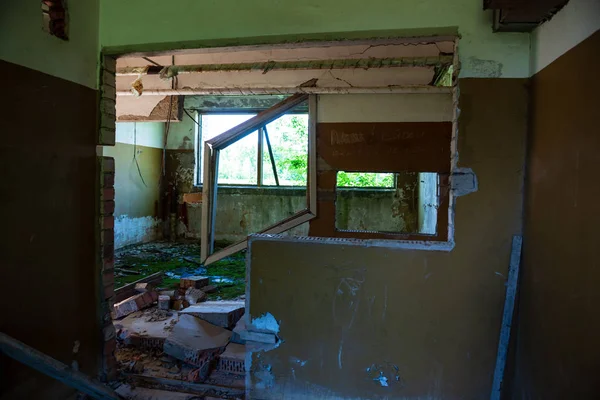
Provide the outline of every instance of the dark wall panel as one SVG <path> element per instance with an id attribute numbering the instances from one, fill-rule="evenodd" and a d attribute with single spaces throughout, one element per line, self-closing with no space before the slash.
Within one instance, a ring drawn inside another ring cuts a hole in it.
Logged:
<path id="1" fill-rule="evenodd" d="M 0 60 L 0 74 L 3 78 L 4 99 L 0 124 L 0 170 L 3 174 L 0 189 L 0 219 L 2 223 L 2 237 L 0 241 L 2 288 L 0 331 L 5 333 L 69 365 L 75 360 L 83 372 L 95 376 L 98 371 L 99 358 L 102 350 L 98 314 L 96 310 L 95 257 L 96 161 L 95 157 L 97 92 L 86 87 Z M 64 398 L 72 391 L 66 386 L 48 378 L 4 356 L 0 356 L 0 397 L 26 399 Z M 78 352 L 73 354 L 75 341 L 80 343 Z"/>
<path id="2" fill-rule="evenodd" d="M 472 168 L 479 178 L 479 191 L 457 199 L 455 225 L 456 246 L 452 252 L 390 249 L 319 243 L 319 239 L 311 238 L 305 243 L 255 241 L 250 250 L 250 314 L 255 318 L 270 312 L 279 323 L 283 343 L 274 350 L 253 354 L 251 368 L 252 398 L 285 399 L 486 399 L 490 395 L 503 307 L 512 236 L 521 233 L 523 172 L 527 126 L 527 79 L 461 79 L 460 84 L 460 113 L 458 140 L 459 166 Z M 381 386 L 380 372 L 388 379 L 388 386 Z"/>
<path id="3" fill-rule="evenodd" d="M 520 294 L 517 354 L 513 399 L 596 399 L 600 391 L 600 381 L 598 376 L 600 369 L 600 264 L 598 253 L 600 241 L 600 214 L 598 210 L 600 187 L 597 177 L 600 166 L 600 151 L 599 102 L 600 82 L 597 78 L 597 70 L 600 63 L 600 31 L 596 33 L 549 65 L 532 78 L 531 101 L 531 128 L 528 149 L 528 166 L 526 186 L 526 211 L 522 274 Z"/>

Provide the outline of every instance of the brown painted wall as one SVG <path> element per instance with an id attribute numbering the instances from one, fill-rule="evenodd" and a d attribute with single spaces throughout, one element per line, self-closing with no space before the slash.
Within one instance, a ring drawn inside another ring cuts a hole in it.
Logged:
<path id="1" fill-rule="evenodd" d="M 3 104 L 3 116 L 0 120 L 0 170 L 2 174 L 0 217 L 3 227 L 0 249 L 2 272 L 2 299 L 0 307 L 0 331 L 5 333 L 69 365 L 75 359 L 83 372 L 96 377 L 102 349 L 99 317 L 97 309 L 95 243 L 97 196 L 96 159 L 95 155 L 97 92 L 86 87 L 0 60 L 0 76 L 11 78 L 3 80 L 3 87 L 11 99 Z M 0 397 L 8 399 L 50 399 L 65 398 L 74 391 L 64 385 L 5 357 L 0 355 Z M 71 353 L 76 340 L 80 342 L 78 355 Z"/>
<path id="2" fill-rule="evenodd" d="M 283 342 L 276 350 L 254 354 L 252 365 L 253 398 L 308 398 L 489 399 L 501 320 L 512 235 L 521 233 L 523 169 L 525 153 L 524 145 L 527 128 L 527 79 L 462 79 L 460 83 L 459 166 L 472 168 L 479 178 L 479 191 L 457 199 L 455 226 L 456 247 L 451 253 L 321 244 L 314 238 L 308 243 L 279 243 L 255 241 L 251 247 L 250 311 L 254 318 L 270 311 L 280 323 Z M 379 376 L 376 366 L 388 377 L 388 388 L 373 380 Z"/>
<path id="3" fill-rule="evenodd" d="M 600 192 L 597 174 L 600 169 L 600 129 L 598 123 L 600 81 L 595 77 L 600 60 L 600 31 L 590 37 L 546 67 L 532 78 L 531 101 L 531 129 L 528 147 L 528 167 L 526 185 L 525 231 L 519 307 L 518 337 L 513 399 L 597 399 L 600 388 L 598 375 L 600 368 L 600 289 L 600 264 L 597 253 L 600 240 L 600 214 L 597 210 Z"/>

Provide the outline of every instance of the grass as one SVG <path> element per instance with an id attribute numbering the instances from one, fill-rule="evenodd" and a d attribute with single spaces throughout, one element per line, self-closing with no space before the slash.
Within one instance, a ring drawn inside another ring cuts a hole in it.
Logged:
<path id="1" fill-rule="evenodd" d="M 210 277 L 210 283 L 217 287 L 217 292 L 208 295 L 208 300 L 224 300 L 237 298 L 245 293 L 245 252 L 241 252 L 205 267 L 201 266 L 199 262 L 200 247 L 195 243 L 167 243 L 161 242 L 160 245 L 151 243 L 125 249 L 117 254 L 115 261 L 116 274 L 115 279 L 115 288 L 119 287 L 160 271 L 167 273 L 160 286 L 166 288 L 175 288 L 179 286 L 180 276 L 201 275 Z M 139 272 L 139 274 L 124 274 L 118 270 L 125 270 Z M 174 273 L 174 277 L 168 275 Z"/>

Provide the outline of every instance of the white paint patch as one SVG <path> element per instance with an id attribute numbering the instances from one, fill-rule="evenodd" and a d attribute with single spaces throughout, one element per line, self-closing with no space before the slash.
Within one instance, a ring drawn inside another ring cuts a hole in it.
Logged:
<path id="1" fill-rule="evenodd" d="M 279 333 L 280 328 L 279 324 L 275 318 L 272 314 L 267 312 L 262 317 L 256 318 L 252 320 L 252 325 L 254 329 L 260 331 L 264 332 L 268 332 L 276 334 Z"/>
<path id="2" fill-rule="evenodd" d="M 382 374 L 378 377 L 373 379 L 374 381 L 378 381 L 382 387 L 387 387 L 389 386 L 387 377 L 386 377 Z"/>
<path id="3" fill-rule="evenodd" d="M 159 219 L 151 217 L 129 218 L 128 215 L 121 215 L 115 219 L 115 226 L 114 230 L 115 234 L 115 249 L 117 249 L 128 245 L 148 242 L 156 240 L 162 236 L 160 226 L 161 222 Z"/>

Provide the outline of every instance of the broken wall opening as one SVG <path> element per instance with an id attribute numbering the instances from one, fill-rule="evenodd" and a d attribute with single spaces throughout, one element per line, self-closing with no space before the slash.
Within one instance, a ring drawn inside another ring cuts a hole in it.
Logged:
<path id="1" fill-rule="evenodd" d="M 433 45 L 425 40 L 409 46 L 408 54 L 406 44 L 386 43 L 387 50 L 394 52 L 394 62 L 375 64 L 372 57 L 383 49 L 371 43 L 352 45 L 369 64 L 356 63 L 356 52 L 351 52 L 329 64 L 331 46 L 317 46 L 309 51 L 322 52 L 320 62 L 303 65 L 281 64 L 267 65 L 244 71 L 238 64 L 243 61 L 235 51 L 225 56 L 229 62 L 225 64 L 190 55 L 186 61 L 185 55 L 122 58 L 118 61 L 116 82 L 117 112 L 121 118 L 129 118 L 139 124 L 147 120 L 164 124 L 161 164 L 159 212 L 162 236 L 181 245 L 183 239 L 195 239 L 193 254 L 178 253 L 173 259 L 173 269 L 148 286 L 128 285 L 126 291 L 118 292 L 120 301 L 117 309 L 136 310 L 126 315 L 120 314 L 118 333 L 121 344 L 133 337 L 126 332 L 136 331 L 137 338 L 129 343 L 163 350 L 173 330 L 166 328 L 167 336 L 154 341 L 130 326 L 129 322 L 134 319 L 167 327 L 178 325 L 186 311 L 205 297 L 190 289 L 201 290 L 207 286 L 217 286 L 225 276 L 209 273 L 220 268 L 231 272 L 243 264 L 243 254 L 232 255 L 210 267 L 203 266 L 197 255 L 205 246 L 197 247 L 200 230 L 193 231 L 194 223 L 201 226 L 203 219 L 200 210 L 208 198 L 201 192 L 205 187 L 202 148 L 207 137 L 202 137 L 204 116 L 219 115 L 230 116 L 239 111 L 259 113 L 296 93 L 311 94 L 314 109 L 328 93 L 364 99 L 369 96 L 388 96 L 390 91 L 396 96 L 451 95 L 448 86 L 436 86 L 449 71 L 441 66 L 452 62 L 453 39 L 445 42 L 442 38 Z M 219 173 L 215 181 L 218 196 L 236 196 L 245 204 L 244 196 L 256 198 L 259 214 L 268 207 L 269 198 L 282 202 L 302 201 L 307 206 L 304 223 L 313 218 L 317 195 L 300 189 L 301 178 L 287 180 L 296 183 L 286 188 L 286 177 L 274 175 L 280 168 L 271 164 L 278 159 L 270 154 L 267 137 L 276 143 L 277 130 L 265 125 L 250 141 L 257 143 L 256 160 L 263 160 L 262 167 L 237 180 L 224 179 L 219 186 Z M 206 367 L 231 368 L 231 372 L 241 372 L 240 363 L 227 361 L 228 353 L 240 354 L 239 349 L 216 346 L 192 358 L 179 359 L 169 368 L 178 367 L 178 379 L 189 382 L 208 381 Z M 297 163 L 307 166 L 304 174 L 306 185 L 315 184 L 318 158 L 309 156 Z M 180 286 L 192 273 L 210 277 L 209 285 L 199 287 Z M 169 241 L 163 248 L 141 247 L 133 250 L 141 253 L 168 253 L 173 246 Z M 215 212 L 216 220 L 227 220 L 218 214 L 235 210 L 235 203 L 226 203 L 223 197 L 218 197 L 217 204 L 225 204 L 224 208 Z M 154 275 L 151 263 L 141 261 L 133 267 L 150 278 Z M 233 217 L 230 223 L 246 229 L 237 234 L 245 236 L 254 229 L 248 224 L 245 228 L 241 218 Z M 301 124 L 304 130 L 316 130 L 317 120 L 311 121 Z M 198 315 L 192 315 L 192 331 L 198 331 Z M 227 105 L 233 93 L 240 99 L 235 106 Z M 307 143 L 307 152 L 316 151 L 316 142 Z M 155 311 L 154 303 L 162 304 L 170 310 Z M 194 366 L 185 372 L 179 362 Z M 146 65 L 161 66 L 156 74 Z M 137 101 L 146 108 L 142 111 L 135 111 Z M 268 53 L 285 57 L 285 53 L 273 50 Z M 313 162 L 315 175 L 311 178 L 309 164 Z M 125 70 L 131 67 L 137 68 L 141 62 L 143 70 Z M 247 72 L 241 88 L 239 78 Z M 241 161 L 238 153 L 230 160 Z M 417 48 L 421 53 L 417 56 L 412 52 Z M 190 303 L 189 307 L 179 310 L 185 303 Z M 271 104 L 258 106 L 262 100 Z M 403 169 L 393 169 L 388 172 L 399 172 Z M 210 244 L 221 245 L 213 239 Z M 289 219 L 282 222 L 289 227 Z M 248 176 L 257 177 L 250 182 Z M 215 69 L 222 68 L 218 75 Z M 333 109 L 327 112 L 336 115 Z"/>

